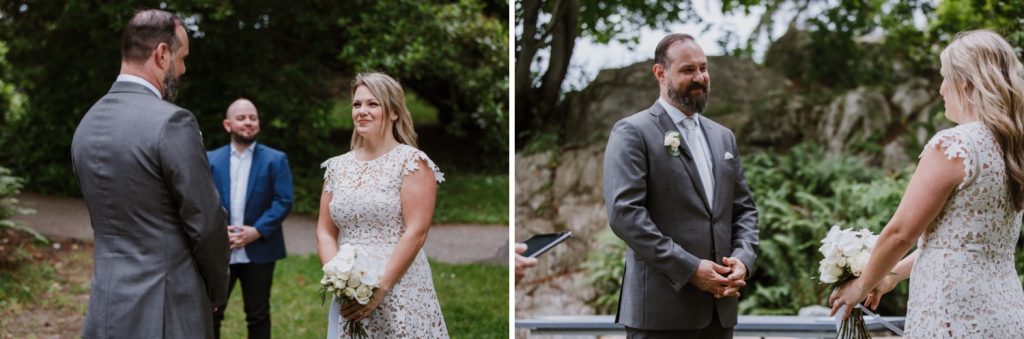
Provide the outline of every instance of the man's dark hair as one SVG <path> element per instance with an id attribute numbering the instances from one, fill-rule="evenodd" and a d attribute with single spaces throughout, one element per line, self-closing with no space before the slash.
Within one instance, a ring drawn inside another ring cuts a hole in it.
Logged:
<path id="1" fill-rule="evenodd" d="M 176 36 L 176 27 L 183 24 L 182 20 L 176 16 L 166 11 L 154 9 L 139 10 L 124 28 L 121 43 L 121 54 L 122 60 L 134 63 L 144 63 L 155 48 L 161 43 L 166 43 L 173 54 L 181 43 Z"/>
<path id="2" fill-rule="evenodd" d="M 695 41 L 695 40 L 691 35 L 680 33 L 675 33 L 667 36 L 662 39 L 657 46 L 655 52 L 655 60 L 656 64 L 660 64 L 664 67 L 668 67 L 669 61 L 667 55 L 667 50 L 673 45 L 678 42 Z"/>

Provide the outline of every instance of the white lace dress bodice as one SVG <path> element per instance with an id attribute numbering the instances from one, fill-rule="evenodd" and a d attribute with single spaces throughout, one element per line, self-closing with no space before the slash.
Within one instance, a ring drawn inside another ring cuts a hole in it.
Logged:
<path id="1" fill-rule="evenodd" d="M 1024 291 L 1015 269 L 1015 247 L 1020 233 L 1021 217 L 1009 201 L 1007 178 L 1001 151 L 992 134 L 983 124 L 975 122 L 965 124 L 939 132 L 931 140 L 924 149 L 938 147 L 949 159 L 962 157 L 964 164 L 964 178 L 918 243 L 918 255 L 910 277 L 910 292 L 905 332 L 906 338 L 1024 338 Z"/>
<path id="2" fill-rule="evenodd" d="M 322 167 L 326 168 L 324 190 L 333 194 L 328 207 L 333 221 L 339 229 L 338 244 L 346 243 L 361 246 L 367 255 L 372 256 L 382 265 L 386 263 L 406 228 L 403 221 L 400 193 L 403 179 L 426 164 L 438 182 L 442 182 L 445 178 L 438 168 L 424 153 L 413 147 L 401 144 L 378 158 L 365 161 L 356 159 L 353 151 L 324 161 Z M 371 315 L 362 322 L 369 338 L 447 338 L 448 334 L 435 291 L 427 258 L 421 249 L 406 272 Z M 328 339 L 349 338 L 349 334 L 345 332 L 338 305 L 334 304 L 329 313 Z"/>

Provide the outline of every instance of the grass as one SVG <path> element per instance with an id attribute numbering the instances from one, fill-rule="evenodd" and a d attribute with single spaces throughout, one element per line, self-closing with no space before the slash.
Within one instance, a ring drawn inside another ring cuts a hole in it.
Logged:
<path id="1" fill-rule="evenodd" d="M 508 298 L 507 283 L 508 271 L 506 267 L 482 264 L 455 265 L 431 262 L 435 286 L 449 333 L 452 338 L 506 338 L 508 329 Z M 272 336 L 286 338 L 325 338 L 328 306 L 321 306 L 317 291 L 321 272 L 318 258 L 314 255 L 304 256 L 290 256 L 277 263 L 271 296 Z M 244 338 L 246 333 L 241 293 L 236 289 L 231 297 L 222 327 L 222 338 Z"/>
<path id="2" fill-rule="evenodd" d="M 0 270 L 0 338 L 61 337 L 78 337 L 87 307 L 92 261 L 91 244 L 74 245 L 65 241 L 59 250 L 52 245 L 26 244 L 15 251 L 8 247 L 6 255 L 20 257 L 16 264 L 9 260 Z M 483 264 L 458 265 L 430 262 L 433 278 L 448 330 L 452 338 L 507 338 L 508 328 L 508 267 Z M 280 338 L 325 338 L 328 306 L 322 306 L 317 291 L 322 273 L 316 255 L 302 256 L 290 256 L 277 262 L 271 296 L 272 336 Z M 229 302 L 222 328 L 222 338 L 244 338 L 246 334 L 241 292 L 237 285 Z"/>
<path id="3" fill-rule="evenodd" d="M 433 223 L 438 224 L 493 224 L 508 225 L 509 191 L 508 187 L 509 183 L 508 175 L 446 173 L 446 181 L 438 186 L 437 201 Z M 320 177 L 298 178 L 294 180 L 296 200 L 293 209 L 293 213 L 317 215 L 319 207 L 319 193 L 323 184 L 322 173 Z"/>
<path id="4" fill-rule="evenodd" d="M 459 223 L 499 224 L 508 225 L 508 208 L 509 180 L 507 175 L 494 175 L 474 174 L 462 175 L 456 174 L 447 177 L 445 182 L 438 186 L 437 203 L 433 222 L 438 224 Z"/>

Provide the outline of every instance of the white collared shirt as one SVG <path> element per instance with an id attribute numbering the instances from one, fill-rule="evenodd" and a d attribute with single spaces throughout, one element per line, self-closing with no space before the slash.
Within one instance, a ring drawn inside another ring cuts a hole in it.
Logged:
<path id="1" fill-rule="evenodd" d="M 683 126 L 683 120 L 688 118 L 685 114 L 678 109 L 659 97 L 658 101 L 669 115 L 680 134 L 685 138 L 684 143 L 688 143 L 690 135 Z M 699 139 L 698 145 L 703 149 L 708 168 L 713 172 L 714 168 L 710 148 L 707 142 L 707 138 L 704 134 L 699 117 L 700 113 L 695 113 L 690 117 L 694 120 L 696 124 L 695 136 Z M 714 179 L 712 174 L 712 178 L 705 178 L 710 181 L 710 186 L 714 188 Z M 711 201 L 712 192 L 706 192 L 709 196 L 709 204 Z"/>
<path id="2" fill-rule="evenodd" d="M 152 84 L 148 81 L 140 77 L 134 75 L 128 74 L 119 74 L 116 81 L 130 82 L 139 84 L 144 86 L 150 90 L 160 98 L 162 98 L 162 96 L 158 89 Z"/>
<path id="3" fill-rule="evenodd" d="M 244 224 L 245 205 L 247 196 L 247 189 L 253 156 L 254 148 L 257 143 L 254 142 L 242 152 L 238 151 L 233 143 L 229 145 L 230 149 L 230 217 L 229 224 L 239 226 Z M 230 264 L 235 264 L 248 263 L 249 261 L 243 247 L 232 251 L 230 260 Z"/>

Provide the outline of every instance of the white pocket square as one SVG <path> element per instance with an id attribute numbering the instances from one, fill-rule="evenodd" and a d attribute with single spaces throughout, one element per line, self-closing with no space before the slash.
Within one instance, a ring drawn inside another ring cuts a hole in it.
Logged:
<path id="1" fill-rule="evenodd" d="M 729 160 L 734 158 L 733 154 L 729 153 L 731 152 L 726 152 L 724 156 L 724 160 Z"/>

